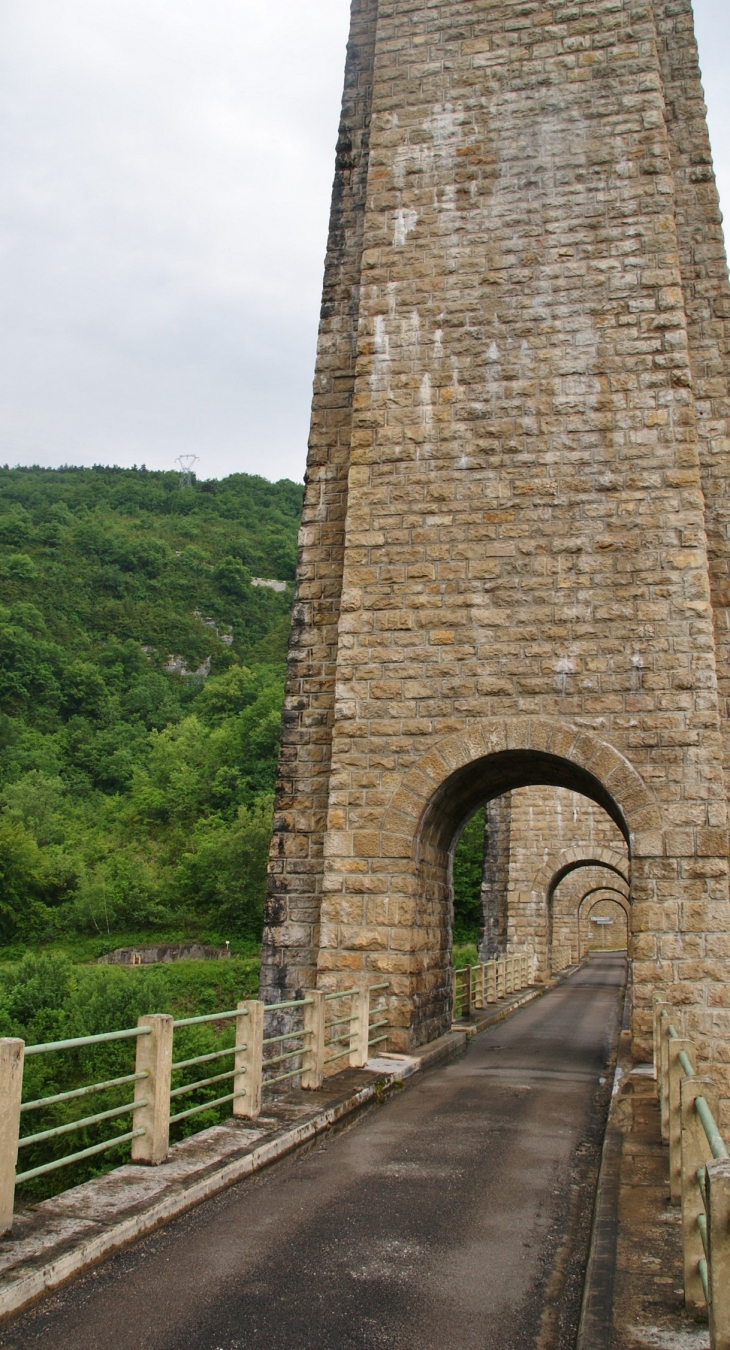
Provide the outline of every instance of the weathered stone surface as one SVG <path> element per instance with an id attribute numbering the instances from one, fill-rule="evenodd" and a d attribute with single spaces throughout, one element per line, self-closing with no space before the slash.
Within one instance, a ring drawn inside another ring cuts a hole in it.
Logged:
<path id="1" fill-rule="evenodd" d="M 441 1032 L 450 1017 L 448 853 L 465 817 L 483 801 L 540 784 L 582 793 L 608 812 L 632 853 L 632 928 L 643 944 L 633 971 L 635 1051 L 643 1059 L 651 988 L 661 982 L 668 998 L 690 1003 L 703 1027 L 702 1057 L 718 1061 L 730 1036 L 730 1012 L 720 998 L 729 968 L 714 946 L 728 931 L 725 712 L 730 689 L 727 278 L 688 0 L 489 0 L 355 0 L 321 325 L 271 878 L 264 987 L 266 997 L 316 984 L 318 963 L 329 979 L 379 971 L 392 977 L 393 1049 L 407 1049 Z M 351 918 L 365 877 L 375 879 L 392 906 L 410 905 L 408 922 Z M 668 937 L 688 940 L 693 960 L 682 963 Z M 377 948 L 353 939 L 357 924 L 378 934 Z M 300 935 L 296 947 L 278 942 L 279 930 Z M 326 925 L 328 946 L 320 950 L 317 913 Z"/>

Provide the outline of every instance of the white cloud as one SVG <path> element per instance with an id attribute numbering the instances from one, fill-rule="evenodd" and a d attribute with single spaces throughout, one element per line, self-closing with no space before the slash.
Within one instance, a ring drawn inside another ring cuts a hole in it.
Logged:
<path id="1" fill-rule="evenodd" d="M 316 334 L 349 6 L 347 0 L 72 0 L 24 0 L 0 6 L 0 281 L 3 297 L 0 324 L 0 461 L 19 463 L 104 462 L 169 467 L 179 453 L 197 452 L 202 474 L 217 476 L 237 470 L 300 478 L 304 465 Z M 730 43 L 730 9 L 725 0 L 694 0 L 718 179 L 730 203 L 730 90 L 725 71 Z"/>
<path id="2" fill-rule="evenodd" d="M 4 187 L 0 213 L 0 272 L 4 297 L 0 337 L 0 393 L 5 410 L 0 428 L 0 459 L 12 462 L 143 462 L 160 468 L 188 449 L 201 455 L 201 472 L 217 475 L 238 469 L 299 477 L 303 471 L 321 281 L 348 16 L 347 0 L 271 0 L 265 5 L 249 0 L 150 0 L 25 0 L 21 6 L 3 6 L 0 27 L 0 173 Z"/>

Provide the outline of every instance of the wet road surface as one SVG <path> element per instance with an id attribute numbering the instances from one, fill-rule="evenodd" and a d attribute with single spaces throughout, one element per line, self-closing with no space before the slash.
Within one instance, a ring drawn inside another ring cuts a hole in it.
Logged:
<path id="1" fill-rule="evenodd" d="M 607 1066 L 617 1039 L 625 962 L 608 952 L 474 1041 L 463 1058 L 430 1073 L 338 1134 L 228 1190 L 126 1250 L 0 1329 L 2 1350 L 264 1350 L 567 1350 L 575 1341 L 599 1155 L 610 1088 Z"/>

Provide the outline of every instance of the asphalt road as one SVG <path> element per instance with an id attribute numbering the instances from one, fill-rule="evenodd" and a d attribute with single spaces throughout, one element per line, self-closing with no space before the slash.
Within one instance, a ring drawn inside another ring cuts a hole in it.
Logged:
<path id="1" fill-rule="evenodd" d="M 476 1039 L 462 1058 L 422 1079 L 332 1138 L 232 1188 L 111 1259 L 1 1329 L 3 1350 L 275 1350 L 534 1350 L 569 1350 L 576 1334 L 599 1154 L 610 1088 L 606 1067 L 618 1033 L 624 961 L 609 953 Z"/>

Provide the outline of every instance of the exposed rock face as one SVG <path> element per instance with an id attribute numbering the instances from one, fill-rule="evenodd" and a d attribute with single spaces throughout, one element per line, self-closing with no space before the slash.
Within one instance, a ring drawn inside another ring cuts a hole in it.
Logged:
<path id="1" fill-rule="evenodd" d="M 99 964 L 120 964 L 139 965 L 160 962 L 167 963 L 180 960 L 208 960 L 227 959 L 231 954 L 227 948 L 208 947 L 194 942 L 188 944 L 161 944 L 119 948 L 98 958 Z"/>

